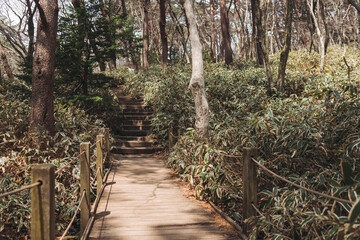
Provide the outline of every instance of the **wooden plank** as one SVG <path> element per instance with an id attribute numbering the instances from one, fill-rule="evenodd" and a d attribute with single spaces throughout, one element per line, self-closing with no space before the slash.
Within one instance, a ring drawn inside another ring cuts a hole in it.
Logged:
<path id="1" fill-rule="evenodd" d="M 126 156 L 117 161 L 118 164 L 108 178 L 108 184 L 105 190 L 98 208 L 93 227 L 89 239 L 204 239 L 211 239 L 215 240 L 230 239 L 226 235 L 213 224 L 214 218 L 199 205 L 195 202 L 187 198 L 179 187 L 177 182 L 171 178 L 171 174 L 170 170 L 165 168 L 163 162 L 159 159 L 144 156 L 140 157 Z"/>

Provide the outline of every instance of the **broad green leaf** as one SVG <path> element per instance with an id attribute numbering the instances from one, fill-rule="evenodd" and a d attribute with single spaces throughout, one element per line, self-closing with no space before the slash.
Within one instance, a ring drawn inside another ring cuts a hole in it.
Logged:
<path id="1" fill-rule="evenodd" d="M 360 197 L 354 204 L 351 209 L 349 213 L 349 218 L 348 216 L 351 225 L 354 224 L 354 223 L 356 219 L 360 214 Z"/>

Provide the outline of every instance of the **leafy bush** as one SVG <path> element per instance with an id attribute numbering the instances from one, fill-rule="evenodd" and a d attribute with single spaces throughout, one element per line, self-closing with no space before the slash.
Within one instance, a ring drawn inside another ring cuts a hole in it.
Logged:
<path id="1" fill-rule="evenodd" d="M 75 159 L 79 151 L 79 143 L 87 141 L 94 142 L 96 135 L 100 133 L 105 126 L 104 122 L 109 122 L 119 114 L 119 108 L 109 90 L 109 86 L 100 89 L 94 84 L 90 85 L 91 96 L 74 96 L 58 98 L 55 102 L 55 126 L 58 132 L 52 137 L 39 136 L 36 144 L 32 144 L 32 137 L 28 135 L 28 129 L 30 117 L 30 96 L 31 90 L 24 84 L 16 82 L 11 84 L 0 85 L 0 175 L 0 193 L 7 192 L 22 186 L 30 184 L 30 173 L 32 166 L 43 163 L 52 163 L 59 169 Z M 0 239 L 14 239 L 15 232 L 19 232 L 17 239 L 23 239 L 28 235 L 30 218 L 30 195 L 28 190 L 18 194 L 0 199 Z M 57 175 L 55 184 L 57 227 L 58 235 L 63 232 L 76 209 L 79 192 L 79 176 L 78 161 L 74 161 L 70 166 L 65 168 Z M 72 230 L 76 234 L 77 222 Z M 94 160 L 91 167 L 95 169 Z M 96 153 L 91 151 L 92 156 Z"/>
<path id="2" fill-rule="evenodd" d="M 151 105 L 154 111 L 154 134 L 162 144 L 166 144 L 169 127 L 180 129 L 183 133 L 177 144 L 170 152 L 167 162 L 174 170 L 194 188 L 195 194 L 198 198 L 215 201 L 236 220 L 241 222 L 242 188 L 241 174 L 242 168 L 241 156 L 243 147 L 257 147 L 259 159 L 265 166 L 299 184 L 338 197 L 355 201 L 360 191 L 359 161 L 360 133 L 360 108 L 358 91 L 360 71 L 359 50 L 355 48 L 349 48 L 346 55 L 347 62 L 353 67 L 350 74 L 351 82 L 348 81 L 347 68 L 342 57 L 343 49 L 332 47 L 327 54 L 327 64 L 323 73 L 319 69 L 319 56 L 315 53 L 309 54 L 305 51 L 294 51 L 289 55 L 285 94 L 276 91 L 273 97 L 266 97 L 266 81 L 263 69 L 256 66 L 253 62 L 239 61 L 229 68 L 221 64 L 205 63 L 205 74 L 206 89 L 211 113 L 211 126 L 208 142 L 197 142 L 193 136 L 194 111 L 193 102 L 187 87 L 191 74 L 190 65 L 174 65 L 165 70 L 155 65 L 150 71 L 128 72 L 119 74 L 125 89 L 133 95 L 142 96 L 147 104 Z M 358 228 L 359 220 L 355 218 L 350 205 L 319 198 L 302 190 L 298 190 L 260 172 L 259 210 L 263 214 L 248 220 L 253 224 L 252 235 L 262 239 L 311 239 L 315 238 L 334 239 L 356 239 L 360 237 Z M 279 55 L 271 57 L 273 68 L 277 67 Z M 234 158 L 228 154 L 239 156 Z"/>

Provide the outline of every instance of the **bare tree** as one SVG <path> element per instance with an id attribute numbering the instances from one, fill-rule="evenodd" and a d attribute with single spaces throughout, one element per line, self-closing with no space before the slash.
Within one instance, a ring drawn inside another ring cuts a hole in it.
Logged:
<path id="1" fill-rule="evenodd" d="M 280 56 L 280 60 L 278 70 L 278 77 L 279 87 L 281 92 L 284 92 L 284 86 L 285 78 L 286 66 L 289 53 L 291 44 L 292 26 L 293 5 L 293 0 L 287 0 L 286 3 L 286 13 L 284 39 L 285 37 L 285 43 L 281 52 Z"/>
<path id="2" fill-rule="evenodd" d="M 231 40 L 230 35 L 229 27 L 229 23 L 227 11 L 226 2 L 225 0 L 220 0 L 220 9 L 221 17 L 220 22 L 221 20 L 221 28 L 223 40 L 223 44 L 225 51 L 225 63 L 227 64 L 231 64 L 233 59 L 232 58 Z"/>
<path id="3" fill-rule="evenodd" d="M 142 6 L 142 12 L 143 32 L 143 43 L 142 58 L 143 68 L 145 69 L 149 69 L 149 63 L 148 59 L 149 51 L 149 18 L 148 13 L 150 2 L 150 0 L 141 0 Z"/>
<path id="4" fill-rule="evenodd" d="M 163 67 L 167 67 L 168 61 L 168 47 L 166 29 L 166 0 L 160 0 L 160 19 L 159 23 L 161 39 L 162 47 L 162 55 L 161 53 L 162 65 Z"/>
<path id="5" fill-rule="evenodd" d="M 3 47 L 1 41 L 0 43 L 0 57 L 5 71 L 8 77 L 11 81 L 14 81 L 14 76 L 10 66 L 7 59 L 6 54 Z"/>
<path id="6" fill-rule="evenodd" d="M 209 118 L 209 109 L 208 102 L 206 96 L 205 90 L 205 86 L 203 74 L 203 68 L 202 47 L 197 27 L 196 20 L 193 9 L 193 0 L 185 0 L 184 6 L 189 23 L 190 37 L 191 44 L 192 64 L 192 75 L 189 86 L 195 101 L 196 117 L 196 121 L 195 126 L 198 138 L 208 138 Z"/>
<path id="7" fill-rule="evenodd" d="M 211 27 L 211 56 L 214 62 L 216 61 L 216 39 L 215 22 L 215 16 L 214 18 L 215 13 L 214 4 L 214 0 L 210 0 L 210 9 Z"/>
<path id="8" fill-rule="evenodd" d="M 39 17 L 37 29 L 37 37 L 36 46 L 33 63 L 32 87 L 31 108 L 31 113 L 30 130 L 35 131 L 45 130 L 52 134 L 55 132 L 54 123 L 54 105 L 53 101 L 54 87 L 54 68 L 56 44 L 58 17 L 58 5 L 57 0 L 36 0 L 37 7 L 39 11 Z"/>
<path id="9" fill-rule="evenodd" d="M 327 26 L 320 23 L 325 23 L 325 20 L 321 19 L 324 17 L 320 9 L 321 7 L 320 0 L 316 3 L 317 16 L 315 15 L 314 8 L 314 0 L 307 0 L 307 2 L 313 21 L 315 25 L 317 34 L 319 38 L 320 50 L 321 57 L 320 66 L 320 70 L 323 71 L 324 69 L 325 62 L 326 48 L 326 31 L 325 26 Z"/>

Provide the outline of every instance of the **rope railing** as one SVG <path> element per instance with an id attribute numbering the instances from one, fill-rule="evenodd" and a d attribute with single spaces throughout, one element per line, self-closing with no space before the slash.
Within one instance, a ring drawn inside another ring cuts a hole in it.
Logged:
<path id="1" fill-rule="evenodd" d="M 78 213 L 80 209 L 81 204 L 83 201 L 86 195 L 86 193 L 84 190 L 83 193 L 79 201 L 78 200 L 78 205 L 73 216 L 71 220 L 61 237 L 60 240 L 63 240 L 66 236 L 67 234 L 70 229 L 70 228 L 75 220 Z"/>
<path id="2" fill-rule="evenodd" d="M 67 167 L 74 163 L 74 162 L 78 161 L 79 157 L 80 159 L 81 154 L 85 154 L 83 153 L 78 153 L 74 158 L 73 156 L 73 160 L 72 160 L 65 165 L 58 169 L 55 173 L 57 175 L 61 172 Z"/>
<path id="3" fill-rule="evenodd" d="M 107 177 L 111 170 L 112 165 L 110 162 L 110 167 L 105 175 L 103 173 L 103 165 L 108 160 L 108 155 L 110 150 L 109 137 L 109 129 L 105 129 L 104 135 L 98 135 L 95 142 L 91 147 L 96 146 L 96 154 L 94 154 L 96 159 L 96 171 L 95 176 L 90 183 L 91 168 L 94 157 L 90 156 L 90 143 L 80 143 L 80 153 L 76 154 L 70 161 L 55 171 L 55 165 L 51 164 L 40 164 L 32 166 L 31 171 L 31 175 L 32 183 L 14 190 L 0 194 L 0 199 L 23 191 L 31 189 L 31 222 L 30 227 L 31 239 L 55 239 L 55 181 L 61 172 L 79 160 L 80 178 L 80 191 L 81 195 L 78 202 L 78 205 L 72 218 L 65 230 L 60 239 L 64 240 L 70 229 L 80 211 L 80 236 L 83 236 L 86 229 L 88 229 L 90 220 L 93 221 L 94 210 L 97 206 L 106 185 Z M 97 179 L 97 188 L 95 201 L 92 208 L 90 202 L 90 186 L 94 184 Z"/>
<path id="4" fill-rule="evenodd" d="M 11 191 L 0 194 L 0 198 L 1 198 L 15 194 L 23 191 L 28 190 L 34 187 L 39 186 L 42 184 L 39 180 L 38 182 L 22 187 Z"/>
<path id="5" fill-rule="evenodd" d="M 354 204 L 354 202 L 352 201 L 336 197 L 313 190 L 306 187 L 302 186 L 287 179 L 275 173 L 259 163 L 256 159 L 252 158 L 250 159 L 259 167 L 270 175 L 279 179 L 293 186 L 298 188 L 312 193 L 319 196 L 333 200 L 349 204 Z"/>
<path id="6" fill-rule="evenodd" d="M 344 199 L 327 194 L 302 186 L 301 185 L 291 181 L 284 177 L 272 171 L 260 163 L 256 160 L 257 156 L 256 149 L 254 148 L 244 148 L 242 157 L 243 159 L 243 172 L 242 176 L 243 188 L 243 210 L 244 228 L 245 232 L 249 231 L 250 227 L 245 220 L 257 214 L 262 215 L 260 211 L 257 207 L 258 182 L 257 171 L 258 168 L 267 173 L 267 175 L 274 177 L 293 186 L 294 187 L 306 191 L 315 195 L 339 202 L 349 204 L 351 205 L 355 203 L 350 200 Z M 241 156 L 227 155 L 229 156 L 238 158 Z"/>

